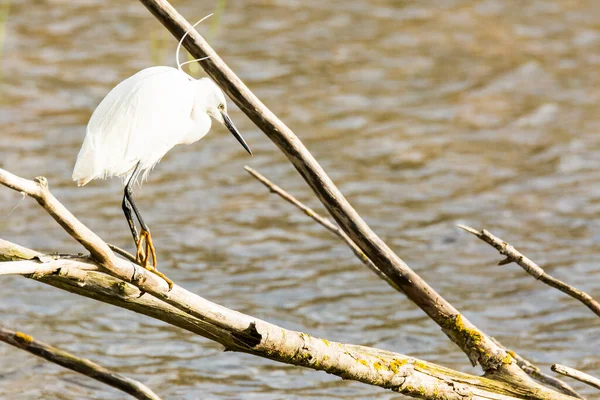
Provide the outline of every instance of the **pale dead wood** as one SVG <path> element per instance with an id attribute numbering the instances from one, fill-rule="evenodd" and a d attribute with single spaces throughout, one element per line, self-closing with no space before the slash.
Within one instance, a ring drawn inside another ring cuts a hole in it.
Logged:
<path id="1" fill-rule="evenodd" d="M 87 359 L 78 357 L 72 354 L 36 340 L 32 337 L 24 333 L 10 330 L 0 326 L 0 340 L 11 345 L 66 368 L 73 370 L 129 394 L 137 399 L 150 400 L 160 400 L 160 397 L 146 386 L 135 380 L 113 372 Z"/>
<path id="2" fill-rule="evenodd" d="M 480 231 L 464 225 L 457 225 L 462 229 L 476 236 L 496 249 L 502 255 L 506 256 L 505 260 L 500 261 L 498 265 L 505 265 L 514 262 L 523 268 L 525 271 L 536 279 L 546 284 L 559 290 L 586 305 L 591 311 L 600 317 L 600 304 L 588 294 L 549 275 L 541 267 L 521 253 L 508 243 L 484 229 Z"/>
<path id="3" fill-rule="evenodd" d="M 159 21 L 179 40 L 187 31 L 191 31 L 182 43 L 195 58 L 209 57 L 199 63 L 204 70 L 229 96 L 238 106 L 282 151 L 312 189 L 340 227 L 373 263 L 381 271 L 436 323 L 449 338 L 460 347 L 474 365 L 479 364 L 488 376 L 497 376 L 503 379 L 513 379 L 515 385 L 527 387 L 535 384 L 517 365 L 514 360 L 505 350 L 494 343 L 489 336 L 474 325 L 429 285 L 402 260 L 376 235 L 345 198 L 316 160 L 295 134 L 270 110 L 261 102 L 228 66 L 196 30 L 191 29 L 191 25 L 165 0 L 140 0 Z M 538 388 L 542 393 L 547 389 L 539 384 Z"/>
<path id="4" fill-rule="evenodd" d="M 570 367 L 565 366 L 560 364 L 553 364 L 551 367 L 552 371 L 556 372 L 561 374 L 572 378 L 598 389 L 600 389 L 600 379 L 596 378 L 592 376 Z"/>
<path id="5" fill-rule="evenodd" d="M 107 243 L 107 244 L 111 250 L 112 250 L 117 254 L 127 259 L 132 262 L 137 263 L 136 257 L 127 251 L 117 246 Z"/>
<path id="6" fill-rule="evenodd" d="M 124 272 L 124 279 L 98 271 L 73 268 L 62 268 L 51 275 L 29 277 L 69 291 L 130 309 L 181 326 L 222 344 L 229 350 L 240 351 L 286 363 L 324 371 L 341 377 L 386 388 L 411 396 L 426 399 L 495 399 L 521 398 L 536 399 L 566 399 L 571 398 L 550 390 L 541 390 L 535 385 L 516 385 L 508 378 L 508 383 L 466 374 L 399 354 L 353 345 L 338 343 L 313 337 L 304 333 L 288 330 L 208 301 L 175 285 L 170 292 L 163 281 L 132 263 L 114 256 L 104 242 L 67 211 L 49 191 L 46 179 L 37 178 L 37 183 L 19 178 L 0 168 L 0 183 L 27 194 L 26 189 L 43 198 L 40 204 L 75 238 L 93 248 L 91 254 L 98 254 L 102 251 L 95 248 L 97 240 L 109 250 L 103 254 L 106 261 L 102 263 L 95 259 L 87 261 L 113 275 Z M 0 240 L 0 259 L 13 261 L 26 260 L 43 263 L 41 254 L 4 240 Z"/>
<path id="7" fill-rule="evenodd" d="M 328 219 L 320 215 L 310 208 L 298 200 L 292 195 L 249 166 L 245 166 L 245 170 L 269 189 L 269 191 L 276 194 L 302 211 L 308 216 L 343 240 L 352 250 L 356 256 L 374 272 L 393 287 L 396 287 L 377 268 L 339 227 Z M 541 372 L 539 368 L 513 351 L 507 350 L 510 355 L 515 358 L 519 367 L 537 381 L 554 388 L 565 394 L 582 399 L 585 399 L 565 382 Z M 505 349 L 495 338 L 491 338 L 495 343 Z"/>
<path id="8" fill-rule="evenodd" d="M 158 319 L 221 343 L 229 350 L 243 352 L 290 364 L 328 372 L 346 379 L 351 379 L 378 386 L 423 399 L 493 399 L 504 400 L 522 398 L 542 398 L 506 383 L 462 373 L 434 364 L 400 354 L 361 346 L 340 343 L 317 338 L 304 333 L 291 331 L 268 324 L 273 329 L 265 330 L 265 323 L 257 323 L 254 328 L 262 333 L 264 342 L 253 348 L 238 338 L 234 326 L 217 326 L 212 322 L 188 314 L 147 293 L 142 293 L 138 287 L 94 269 L 94 263 L 89 259 L 90 268 L 76 271 L 72 268 L 65 270 L 61 269 L 50 275 L 32 275 L 28 277 L 64 290 L 140 313 Z M 41 263 L 37 257 L 40 253 L 4 240 L 0 239 L 0 259 L 17 260 L 27 258 L 33 263 Z M 276 330 L 278 335 L 274 340 L 263 336 L 273 336 Z M 297 346 L 294 350 L 286 350 L 290 345 Z M 567 399 L 567 397 L 556 397 L 556 399 Z"/>

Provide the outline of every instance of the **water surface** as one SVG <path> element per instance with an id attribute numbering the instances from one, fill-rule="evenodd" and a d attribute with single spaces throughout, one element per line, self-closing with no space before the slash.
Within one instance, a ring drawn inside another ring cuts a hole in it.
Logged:
<path id="1" fill-rule="evenodd" d="M 201 27 L 214 47 L 255 93 L 296 132 L 373 229 L 439 292 L 482 329 L 546 369 L 557 361 L 600 376 L 600 336 L 599 319 L 577 302 L 535 281 L 516 266 L 496 267 L 499 255 L 482 242 L 456 229 L 458 222 L 486 228 L 513 244 L 556 276 L 600 298 L 600 177 L 600 114 L 597 109 L 600 90 L 600 6 L 597 1 L 535 0 L 530 2 L 457 0 L 413 2 L 407 1 L 229 1 L 217 29 Z M 248 163 L 317 210 L 324 210 L 280 151 L 237 109 L 229 111 L 256 155 L 250 159 L 223 127 L 217 127 L 200 143 L 171 150 L 137 194 L 138 202 L 152 231 L 162 271 L 185 288 L 218 303 L 280 325 L 332 340 L 382 347 L 476 374 L 465 357 L 419 309 L 368 271 L 337 238 L 267 191 L 242 170 Z M 1 59 L 0 164 L 23 177 L 47 176 L 54 194 L 78 217 L 107 241 L 132 249 L 131 240 L 120 206 L 122 188 L 118 180 L 94 182 L 80 189 L 69 180 L 89 115 L 105 94 L 119 81 L 148 65 L 173 65 L 174 40 L 137 1 L 12 1 Z M 323 399 L 400 398 L 391 392 L 242 354 L 223 353 L 220 345 L 148 318 L 82 298 L 18 277 L 1 279 L 0 308 L 1 322 L 144 382 L 165 398 Z M 122 394 L 8 346 L 0 346 L 0 397 L 10 399 L 114 399 Z M 0 188 L 0 237 L 43 251 L 79 252 L 83 250 L 30 199 Z M 212 2 L 177 1 L 176 6 L 191 21 L 216 9 Z"/>

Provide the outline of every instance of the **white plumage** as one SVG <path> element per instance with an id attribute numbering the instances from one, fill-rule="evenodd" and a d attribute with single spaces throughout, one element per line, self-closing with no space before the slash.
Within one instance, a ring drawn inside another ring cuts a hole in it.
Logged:
<path id="1" fill-rule="evenodd" d="M 223 117 L 221 113 L 226 111 L 225 96 L 209 77 L 196 80 L 176 68 L 160 66 L 147 68 L 126 79 L 117 85 L 102 101 L 94 112 L 88 124 L 86 136 L 75 165 L 73 179 L 81 186 L 94 179 L 115 176 L 121 177 L 126 181 L 139 161 L 141 170 L 147 173 L 174 145 L 192 143 L 202 138 L 209 130 L 211 126 L 210 115 L 223 124 Z"/>
<path id="2" fill-rule="evenodd" d="M 214 82 L 207 78 L 196 80 L 182 71 L 181 66 L 201 59 L 179 63 L 179 50 L 188 30 L 180 40 L 176 51 L 177 68 L 161 66 L 147 68 L 124 80 L 111 90 L 94 111 L 88 124 L 85 139 L 76 161 L 72 177 L 81 187 L 94 179 L 120 176 L 125 184 L 122 207 L 136 246 L 136 261 L 165 280 L 172 289 L 173 282 L 156 269 L 157 262 L 156 253 L 149 230 L 133 198 L 133 187 L 138 177 L 144 177 L 173 146 L 180 144 L 189 144 L 197 141 L 207 134 L 211 126 L 211 117 L 226 126 L 248 153 L 253 154 L 227 114 L 227 108 L 224 94 Z M 141 227 L 139 234 L 134 220 L 135 215 Z M 208 16 L 194 24 L 193 28 Z M 152 257 L 152 266 L 148 263 Z"/>

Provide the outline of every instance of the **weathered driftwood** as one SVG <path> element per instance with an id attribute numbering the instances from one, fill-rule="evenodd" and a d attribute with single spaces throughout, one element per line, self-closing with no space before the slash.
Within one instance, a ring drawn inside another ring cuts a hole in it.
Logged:
<path id="1" fill-rule="evenodd" d="M 53 275 L 33 274 L 28 277 L 80 294 L 165 320 L 222 343 L 227 349 L 245 352 L 287 363 L 326 371 L 341 377 L 392 389 L 416 397 L 431 399 L 500 398 L 565 399 L 569 397 L 537 384 L 522 371 L 508 352 L 470 322 L 405 264 L 367 225 L 346 200 L 317 162 L 291 130 L 260 102 L 195 30 L 191 32 L 183 43 L 195 58 L 211 56 L 200 64 L 249 117 L 284 153 L 307 182 L 347 236 L 371 263 L 439 325 L 449 338 L 467 354 L 472 363 L 482 366 L 487 378 L 464 374 L 398 354 L 317 339 L 299 332 L 290 331 L 212 303 L 177 286 L 169 291 L 164 281 L 128 260 L 118 257 L 109 246 L 79 221 L 50 194 L 45 178 L 38 178 L 34 181 L 25 180 L 0 169 L 0 183 L 35 198 L 69 234 L 82 244 L 90 253 L 89 263 L 97 267 L 97 271 L 78 268 L 71 265 L 55 269 Z M 191 26 L 164 0 L 140 0 L 178 39 Z M 31 250 L 21 248 L 29 257 L 12 257 L 46 264 L 67 261 L 58 256 L 52 260 L 31 254 Z M 18 247 L 5 243 L 5 258 Z"/>
<path id="2" fill-rule="evenodd" d="M 36 182 L 22 179 L 0 168 L 0 183 L 34 197 L 65 230 L 91 252 L 90 259 L 67 256 L 48 256 L 0 239 L 0 269 L 27 260 L 40 265 L 40 270 L 33 273 L 29 277 L 65 290 L 135 311 L 167 322 L 221 343 L 228 350 L 244 352 L 282 362 L 324 371 L 342 377 L 378 386 L 423 399 L 503 399 L 516 398 L 539 399 L 567 399 L 571 397 L 546 389 L 540 391 L 536 384 L 529 386 L 469 375 L 404 355 L 356 345 L 338 343 L 313 337 L 301 332 L 292 331 L 226 308 L 195 295 L 176 285 L 169 293 L 165 282 L 127 260 L 117 257 L 103 241 L 80 222 L 51 194 L 46 179 L 37 178 Z M 102 261 L 96 260 L 94 254 L 102 254 Z M 79 263 L 90 265 L 79 269 Z"/>
<path id="3" fill-rule="evenodd" d="M 141 383 L 135 380 L 113 372 L 87 359 L 81 358 L 59 349 L 36 340 L 32 337 L 22 332 L 16 332 L 0 326 L 0 340 L 44 359 L 92 378 L 129 394 L 137 399 L 146 400 L 162 400 L 158 396 L 147 387 Z M 44 269 L 42 274 L 47 274 Z"/>
<path id="4" fill-rule="evenodd" d="M 417 274 L 376 235 L 345 198 L 319 164 L 295 134 L 261 102 L 225 63 L 197 31 L 192 30 L 182 42 L 194 58 L 209 57 L 199 63 L 205 71 L 221 87 L 238 106 L 278 147 L 282 151 L 308 184 L 341 228 L 375 266 L 382 272 L 434 321 L 441 327 L 443 332 L 468 356 L 473 365 L 479 364 L 487 376 L 509 380 L 514 385 L 530 388 L 535 384 L 527 374 L 519 368 L 514 359 L 485 333 L 479 329 L 430 286 Z M 173 34 L 176 39 L 180 39 L 192 26 L 165 0 L 140 0 L 165 27 Z M 547 391 L 545 387 L 538 385 L 540 393 Z"/>
<path id="5" fill-rule="evenodd" d="M 356 256 L 374 272 L 383 279 L 387 281 L 391 286 L 399 290 L 377 268 L 338 226 L 326 218 L 320 215 L 297 199 L 286 191 L 272 182 L 266 177 L 250 167 L 246 166 L 245 169 L 248 172 L 271 191 L 279 196 L 302 211 L 308 216 L 327 229 L 335 234 L 347 244 Z M 506 350 L 516 361 L 518 366 L 526 373 L 537 381 L 554 388 L 563 393 L 577 398 L 584 399 L 574 389 L 564 382 L 558 379 L 543 373 L 539 368 L 513 351 L 507 349 L 493 337 L 492 339 L 495 343 Z"/>
<path id="6" fill-rule="evenodd" d="M 228 350 L 244 352 L 291 364 L 328 372 L 346 379 L 351 379 L 397 391 L 415 397 L 426 399 L 502 399 L 531 398 L 532 394 L 512 386 L 507 383 L 457 372 L 450 369 L 400 354 L 359 346 L 339 343 L 313 337 L 307 334 L 287 330 L 268 324 L 270 329 L 265 329 L 265 323 L 258 323 L 258 329 L 270 336 L 275 330 L 279 330 L 278 343 L 267 340 L 259 347 L 251 348 L 236 339 L 235 329 L 228 329 L 192 316 L 157 299 L 147 293 L 142 294 L 139 288 L 107 274 L 92 270 L 81 270 L 74 274 L 73 268 L 55 270 L 52 275 L 47 275 L 45 264 L 38 261 L 42 272 L 28 277 L 68 291 L 134 311 L 169 323 L 223 344 Z M 15 259 L 21 257 L 35 257 L 31 260 L 38 260 L 38 253 L 6 241 L 0 240 L 0 257 Z M 0 268 L 12 263 L 2 262 Z M 297 348 L 292 351 L 288 350 L 293 346 Z"/>
<path id="7" fill-rule="evenodd" d="M 552 371 L 559 373 L 577 380 L 593 387 L 600 390 L 600 379 L 597 378 L 570 367 L 565 366 L 560 364 L 553 364 L 551 367 Z"/>
<path id="8" fill-rule="evenodd" d="M 546 284 L 559 290 L 586 305 L 591 311 L 600 317 L 600 304 L 593 297 L 586 293 L 553 277 L 545 272 L 544 269 L 525 256 L 508 243 L 484 229 L 480 231 L 464 225 L 457 225 L 462 229 L 476 236 L 496 249 L 502 255 L 506 257 L 505 259 L 500 261 L 497 265 L 505 265 L 514 262 L 521 266 L 525 271 L 536 279 Z"/>

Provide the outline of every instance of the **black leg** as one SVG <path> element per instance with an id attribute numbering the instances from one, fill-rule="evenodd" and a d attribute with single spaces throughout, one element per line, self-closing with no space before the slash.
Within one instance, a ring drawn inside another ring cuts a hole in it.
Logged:
<path id="1" fill-rule="evenodd" d="M 124 194 L 122 205 L 123 210 L 129 226 L 135 243 L 138 244 L 140 239 L 135 223 L 133 220 L 133 211 L 129 202 L 126 197 L 128 195 Z"/>
<path id="2" fill-rule="evenodd" d="M 139 162 L 135 168 L 131 176 L 125 186 L 122 207 L 126 217 L 136 245 L 136 259 L 143 267 L 151 271 L 162 278 L 166 281 L 171 290 L 173 286 L 173 282 L 156 269 L 157 260 L 156 259 L 156 254 L 148 226 L 145 223 L 137 207 L 133 198 L 133 187 L 141 171 Z M 135 213 L 141 227 L 139 236 L 133 218 L 133 213 Z M 152 265 L 149 265 L 150 255 L 152 258 Z"/>
<path id="3" fill-rule="evenodd" d="M 135 168 L 125 187 L 124 192 L 124 201 L 123 205 L 124 209 L 127 205 L 132 206 L 128 209 L 130 213 L 132 209 L 136 216 L 143 230 L 149 232 L 149 228 L 145 223 L 137 207 L 133 198 L 133 187 L 140 173 L 140 164 L 138 163 Z M 130 219 L 128 216 L 128 222 Z M 126 214 L 127 217 L 127 211 Z"/>

